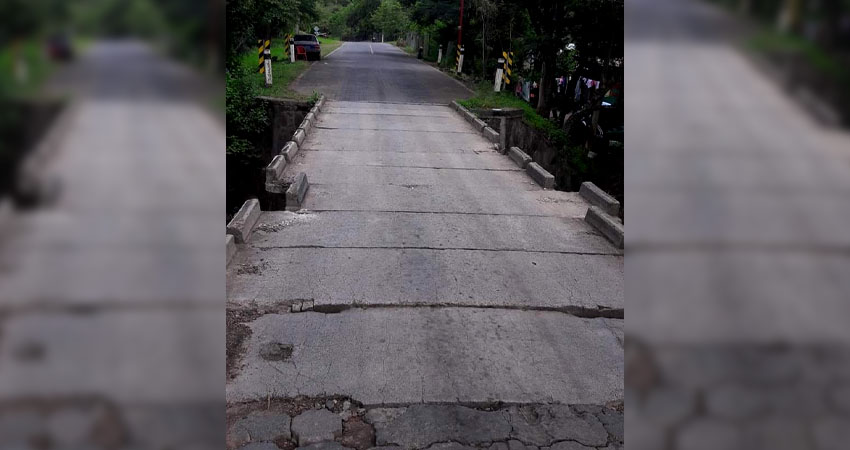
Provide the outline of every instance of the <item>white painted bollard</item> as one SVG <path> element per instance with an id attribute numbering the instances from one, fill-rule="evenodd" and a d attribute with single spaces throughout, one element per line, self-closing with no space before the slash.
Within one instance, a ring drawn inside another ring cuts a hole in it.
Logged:
<path id="1" fill-rule="evenodd" d="M 437 64 L 440 64 L 442 59 L 443 48 L 441 44 L 439 47 L 438 53 Z"/>
<path id="2" fill-rule="evenodd" d="M 498 93 L 501 89 L 503 74 L 503 65 L 505 61 L 503 58 L 499 58 L 494 83 L 494 91 Z"/>
<path id="3" fill-rule="evenodd" d="M 457 68 L 456 73 L 461 73 L 464 59 L 464 48 L 462 45 L 460 49 L 460 55 L 459 53 Z"/>
<path id="4" fill-rule="evenodd" d="M 290 62 L 293 63 L 295 62 L 295 48 L 294 43 L 290 43 Z"/>
<path id="5" fill-rule="evenodd" d="M 264 60 L 265 84 L 267 87 L 272 85 L 272 65 L 270 49 L 267 45 L 264 50 Z"/>

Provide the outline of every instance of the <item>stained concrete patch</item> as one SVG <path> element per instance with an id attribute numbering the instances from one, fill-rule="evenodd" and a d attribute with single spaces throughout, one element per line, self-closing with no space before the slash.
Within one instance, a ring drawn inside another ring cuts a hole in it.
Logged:
<path id="1" fill-rule="evenodd" d="M 290 344 L 284 344 L 276 342 L 271 342 L 261 345 L 259 352 L 261 358 L 268 361 L 286 361 L 290 359 L 293 351 L 293 346 Z"/>

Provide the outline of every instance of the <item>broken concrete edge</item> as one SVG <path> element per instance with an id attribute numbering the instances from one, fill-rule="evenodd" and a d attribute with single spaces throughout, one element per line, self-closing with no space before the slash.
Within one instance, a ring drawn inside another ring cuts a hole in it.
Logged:
<path id="1" fill-rule="evenodd" d="M 527 154 L 517 147 L 514 146 L 509 149 L 508 155 L 520 168 L 525 169 L 528 164 L 532 162 L 532 158 Z"/>
<path id="2" fill-rule="evenodd" d="M 283 155 L 287 163 L 292 163 L 295 157 L 299 150 L 299 145 L 294 141 L 288 141 L 284 146 L 280 153 L 282 155 Z"/>
<path id="3" fill-rule="evenodd" d="M 581 318 L 592 319 L 602 318 L 611 319 L 624 319 L 624 308 L 598 305 L 593 307 L 578 305 L 556 306 L 494 304 L 474 304 L 451 302 L 444 302 L 430 303 L 426 305 L 416 303 L 408 304 L 392 304 L 367 302 L 363 303 L 316 303 L 314 299 L 283 301 L 272 306 L 270 314 L 277 314 L 277 306 L 289 307 L 290 312 L 313 312 L 323 314 L 336 314 L 354 310 L 390 309 L 395 310 L 424 308 L 485 309 L 512 310 L 530 312 L 537 312 L 558 313 Z M 609 256 L 622 256 L 621 253 L 605 253 Z"/>
<path id="4" fill-rule="evenodd" d="M 531 176 L 532 179 L 545 189 L 554 189 L 554 176 L 544 169 L 536 162 L 529 162 L 526 166 L 526 173 Z"/>
<path id="5" fill-rule="evenodd" d="M 619 215 L 620 205 L 618 200 L 601 189 L 592 182 L 586 181 L 581 184 L 579 192 L 580 196 L 590 203 L 590 204 L 598 207 L 608 214 L 615 216 Z"/>
<path id="6" fill-rule="evenodd" d="M 226 233 L 226 266 L 230 264 L 231 261 L 237 250 L 234 236 Z"/>
<path id="7" fill-rule="evenodd" d="M 285 193 L 286 197 L 286 211 L 296 211 L 300 210 L 304 198 L 309 187 L 309 184 L 305 172 L 299 172 L 296 176 L 294 180 Z"/>
<path id="8" fill-rule="evenodd" d="M 584 220 L 601 233 L 619 249 L 624 249 L 624 227 L 616 218 L 606 213 L 600 208 L 596 206 L 589 206 Z"/>
<path id="9" fill-rule="evenodd" d="M 258 199 L 254 198 L 245 201 L 242 206 L 227 225 L 226 230 L 227 234 L 232 235 L 237 243 L 242 244 L 247 242 L 255 225 L 258 221 L 261 213 L 260 205 Z"/>

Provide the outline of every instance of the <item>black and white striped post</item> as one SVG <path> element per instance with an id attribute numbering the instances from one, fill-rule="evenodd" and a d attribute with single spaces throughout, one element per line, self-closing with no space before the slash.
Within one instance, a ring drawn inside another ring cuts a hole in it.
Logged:
<path id="1" fill-rule="evenodd" d="M 287 33 L 284 37 L 284 39 L 285 59 L 291 61 L 292 59 L 292 52 L 291 45 L 292 35 Z"/>
<path id="2" fill-rule="evenodd" d="M 459 75 L 462 71 L 463 62 L 464 58 L 464 48 L 462 45 L 458 45 L 458 51 L 456 59 L 457 66 L 456 71 Z"/>
<path id="3" fill-rule="evenodd" d="M 263 58 L 265 78 L 265 84 L 267 87 L 272 85 L 272 65 L 270 49 L 271 40 L 265 40 L 264 43 L 263 54 Z"/>

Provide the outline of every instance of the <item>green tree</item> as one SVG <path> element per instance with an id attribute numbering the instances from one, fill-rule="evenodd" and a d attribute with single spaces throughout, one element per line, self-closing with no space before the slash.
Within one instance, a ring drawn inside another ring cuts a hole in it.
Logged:
<path id="1" fill-rule="evenodd" d="M 409 23 L 408 13 L 402 7 L 398 0 L 382 0 L 381 3 L 371 16 L 370 19 L 376 29 L 388 37 L 394 37 L 400 32 L 408 29 Z"/>

